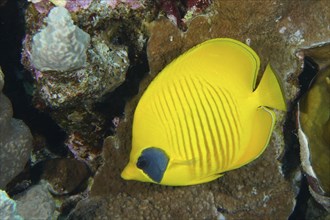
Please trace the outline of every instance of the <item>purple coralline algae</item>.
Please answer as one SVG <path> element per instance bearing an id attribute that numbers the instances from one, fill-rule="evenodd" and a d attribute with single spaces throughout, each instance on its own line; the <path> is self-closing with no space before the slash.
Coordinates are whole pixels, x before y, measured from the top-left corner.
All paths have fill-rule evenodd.
<path id="1" fill-rule="evenodd" d="M 160 9 L 164 12 L 170 21 L 181 29 L 186 30 L 187 28 L 186 23 L 194 17 L 200 13 L 201 13 L 213 2 L 210 0 L 187 0 L 183 1 L 169 0 L 160 0 L 159 5 Z"/>
<path id="2" fill-rule="evenodd" d="M 143 7 L 143 6 L 142 2 L 141 2 L 137 0 L 101 0 L 101 3 L 104 3 L 108 5 L 113 9 L 117 7 L 118 5 L 118 4 L 122 3 L 127 5 L 132 9 L 137 9 L 141 7 Z"/>
<path id="3" fill-rule="evenodd" d="M 92 1 L 93 0 L 82 0 L 84 1 L 78 0 L 67 0 L 65 5 L 65 9 L 66 8 L 71 12 L 75 12 L 81 9 L 87 9 L 90 5 Z"/>
<path id="4" fill-rule="evenodd" d="M 39 13 L 47 13 L 49 6 L 52 5 L 64 7 L 70 11 L 71 12 L 75 12 L 81 9 L 87 9 L 92 2 L 92 0 L 27 0 L 30 2 L 34 3 L 35 8 L 36 8 Z"/>
<path id="5" fill-rule="evenodd" d="M 188 0 L 186 1 L 186 5 L 188 9 L 188 10 L 193 8 L 197 8 L 194 10 L 203 10 L 210 5 L 212 1 L 210 0 Z"/>
<path id="6" fill-rule="evenodd" d="M 28 0 L 28 1 L 33 3 L 36 9 L 39 13 L 46 14 L 52 6 L 58 6 L 65 7 L 68 11 L 73 12 L 77 12 L 80 10 L 85 10 L 89 8 L 93 1 L 91 0 Z M 144 6 L 144 4 L 145 0 L 100 0 L 99 4 L 104 4 L 108 6 L 112 9 L 114 9 L 120 5 L 125 5 L 125 6 L 134 10 Z"/>

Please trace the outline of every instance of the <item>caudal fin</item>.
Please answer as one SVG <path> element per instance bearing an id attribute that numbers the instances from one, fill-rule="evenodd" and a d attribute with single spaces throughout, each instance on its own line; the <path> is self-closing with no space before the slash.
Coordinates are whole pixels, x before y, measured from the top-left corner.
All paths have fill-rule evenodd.
<path id="1" fill-rule="evenodd" d="M 260 82 L 255 92 L 260 94 L 258 94 L 260 101 L 261 106 L 266 106 L 272 108 L 286 111 L 286 104 L 282 88 L 281 87 L 279 80 L 277 79 L 275 74 L 269 64 L 268 64 Z"/>

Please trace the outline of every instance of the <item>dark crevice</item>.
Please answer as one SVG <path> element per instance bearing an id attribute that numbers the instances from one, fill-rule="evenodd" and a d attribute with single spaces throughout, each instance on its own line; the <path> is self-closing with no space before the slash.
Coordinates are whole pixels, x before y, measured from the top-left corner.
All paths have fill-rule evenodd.
<path id="1" fill-rule="evenodd" d="M 23 120 L 31 130 L 33 136 L 40 135 L 44 137 L 48 146 L 51 151 L 62 156 L 68 152 L 63 144 L 66 137 L 65 133 L 51 118 L 47 113 L 43 113 L 35 109 L 32 105 L 32 97 L 29 90 L 32 86 L 33 80 L 30 72 L 26 71 L 21 63 L 22 40 L 23 40 L 25 33 L 25 26 L 24 13 L 27 6 L 27 2 L 22 0 L 16 1 L 11 1 L 9 0 L 6 5 L 0 8 L 0 65 L 5 75 L 5 83 L 3 92 L 11 101 L 15 118 Z"/>
<path id="2" fill-rule="evenodd" d="M 286 177 L 290 176 L 292 170 L 296 169 L 300 163 L 300 159 L 299 157 L 300 153 L 299 146 L 299 142 L 297 136 L 297 123 L 296 118 L 297 108 L 297 104 L 300 99 L 308 90 L 312 84 L 313 81 L 319 70 L 318 65 L 314 62 L 312 58 L 308 57 L 304 57 L 304 66 L 302 71 L 298 78 L 299 80 L 300 89 L 299 93 L 292 103 L 291 105 L 291 109 L 289 109 L 287 114 L 286 119 L 284 126 L 284 138 L 286 149 L 286 151 L 282 160 L 282 164 L 283 164 L 282 168 L 283 172 Z"/>
<path id="3" fill-rule="evenodd" d="M 300 87 L 300 91 L 296 99 L 295 98 L 295 102 L 298 102 L 303 95 L 307 92 L 312 85 L 316 76 L 319 71 L 319 67 L 317 63 L 310 57 L 306 56 L 304 59 L 304 65 L 302 73 L 298 76 Z"/>
<path id="4" fill-rule="evenodd" d="M 301 182 L 300 186 L 300 190 L 298 195 L 296 199 L 297 201 L 296 205 L 293 212 L 292 213 L 289 217 L 288 220 L 304 220 L 306 215 L 307 205 L 308 199 L 310 198 L 310 194 L 308 190 L 308 186 L 306 178 L 304 177 Z"/>
<path id="5" fill-rule="evenodd" d="M 124 113 L 124 109 L 127 101 L 139 92 L 139 85 L 142 79 L 149 71 L 149 67 L 147 57 L 146 48 L 143 48 L 142 53 L 137 57 L 140 59 L 137 59 L 133 52 L 129 50 L 129 55 L 130 61 L 134 63 L 133 65 L 130 65 L 129 69 L 128 69 L 124 83 L 117 88 L 112 92 L 108 94 L 103 97 L 102 101 L 95 104 L 95 110 L 99 112 L 104 115 L 109 126 L 104 126 L 107 128 L 106 135 L 110 135 L 114 133 L 115 126 L 111 121 L 116 117 L 122 117 Z"/>
<path id="6" fill-rule="evenodd" d="M 282 170 L 284 174 L 287 179 L 293 179 L 294 172 L 299 168 L 301 163 L 300 158 L 300 146 L 299 141 L 297 135 L 297 105 L 302 96 L 307 93 L 307 92 L 313 83 L 315 77 L 319 71 L 319 68 L 317 64 L 313 59 L 309 57 L 304 57 L 304 66 L 302 71 L 298 77 L 299 81 L 300 90 L 297 96 L 293 101 L 291 107 L 287 113 L 286 120 L 284 126 L 284 139 L 286 148 L 284 156 L 282 159 Z M 300 184 L 300 189 L 296 199 L 297 202 L 293 212 L 292 213 L 289 218 L 289 220 L 304 220 L 306 215 L 307 205 L 308 200 L 311 196 L 308 190 L 308 185 L 305 177 L 303 177 Z"/>

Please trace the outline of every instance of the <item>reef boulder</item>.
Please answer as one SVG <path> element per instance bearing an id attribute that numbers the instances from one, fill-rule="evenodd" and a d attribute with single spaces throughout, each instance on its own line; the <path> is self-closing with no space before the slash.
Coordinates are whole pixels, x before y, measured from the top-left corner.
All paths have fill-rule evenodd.
<path id="1" fill-rule="evenodd" d="M 23 121 L 13 118 L 13 112 L 10 100 L 1 92 L 4 84 L 4 76 L 0 68 L 0 162 L 0 188 L 4 189 L 9 182 L 17 175 L 21 172 L 29 159 L 32 148 L 32 136 L 28 127 L 24 123 Z"/>
<path id="2" fill-rule="evenodd" d="M 49 113 L 59 126 L 69 135 L 66 143 L 75 156 L 90 160 L 95 158 L 103 138 L 108 129 L 106 125 L 112 124 L 110 116 L 102 114 L 97 107 L 97 103 L 102 103 L 108 96 L 112 92 L 124 82 L 129 68 L 132 63 L 131 57 L 137 58 L 142 50 L 145 40 L 139 28 L 141 24 L 137 17 L 143 7 L 136 7 L 128 2 L 119 1 L 114 5 L 109 5 L 107 1 L 33 1 L 26 10 L 26 36 L 23 42 L 22 64 L 31 72 L 34 79 L 33 103 L 36 108 Z M 129 51 L 128 46 L 135 49 Z M 66 6 L 59 6 L 61 2 Z"/>
<path id="3" fill-rule="evenodd" d="M 49 192 L 46 184 L 41 183 L 33 186 L 26 191 L 17 195 L 13 198 L 16 200 L 17 208 L 17 212 L 25 219 L 51 219 L 55 210 L 55 202 L 53 198 Z"/>

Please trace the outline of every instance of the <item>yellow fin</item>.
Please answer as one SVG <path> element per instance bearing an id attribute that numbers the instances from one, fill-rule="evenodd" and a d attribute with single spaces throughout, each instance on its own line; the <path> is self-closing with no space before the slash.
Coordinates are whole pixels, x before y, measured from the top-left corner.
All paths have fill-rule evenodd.
<path id="1" fill-rule="evenodd" d="M 255 92 L 256 93 L 260 93 L 258 94 L 260 101 L 260 105 L 281 110 L 286 110 L 286 104 L 285 100 L 280 83 L 272 69 L 270 65 L 268 64 L 260 82 Z"/>
<path id="2" fill-rule="evenodd" d="M 243 153 L 239 160 L 235 162 L 233 166 L 229 170 L 238 168 L 254 160 L 261 155 L 266 148 L 269 142 L 275 124 L 276 118 L 275 113 L 271 110 L 266 107 L 258 107 L 256 114 L 254 118 L 254 124 L 249 143 L 245 146 L 246 150 L 242 150 Z"/>
<path id="3" fill-rule="evenodd" d="M 240 93 L 246 94 L 252 92 L 255 88 L 255 84 L 260 65 L 260 61 L 258 56 L 250 47 L 243 43 L 229 38 L 216 38 L 205 42 L 194 47 L 181 56 L 171 65 L 181 67 L 175 67 L 175 69 L 180 71 L 180 74 L 188 74 L 203 77 L 213 84 L 217 85 L 221 85 L 221 87 L 236 91 L 238 89 Z M 171 71 L 171 75 L 177 77 L 177 71 Z"/>
<path id="4" fill-rule="evenodd" d="M 189 185 L 193 185 L 209 182 L 219 178 L 220 177 L 224 175 L 222 174 L 214 174 L 212 175 L 196 179 L 186 184 Z"/>

